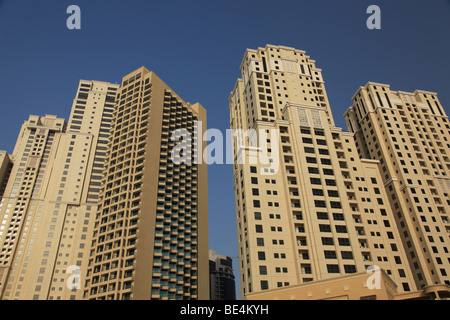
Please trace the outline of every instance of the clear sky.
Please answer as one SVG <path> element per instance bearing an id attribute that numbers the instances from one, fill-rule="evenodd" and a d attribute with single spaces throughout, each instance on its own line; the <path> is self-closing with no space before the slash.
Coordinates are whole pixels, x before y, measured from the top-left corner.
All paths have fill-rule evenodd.
<path id="1" fill-rule="evenodd" d="M 240 74 L 239 68 L 245 49 L 263 47 L 267 44 L 283 45 L 305 50 L 322 70 L 336 125 L 346 129 L 342 115 L 351 103 L 351 98 L 358 88 L 370 81 L 390 84 L 392 90 L 411 91 L 421 89 L 436 92 L 448 114 L 450 103 L 450 0 L 340 0 L 276 0 L 207 0 L 203 1 L 73 0 L 0 0 L 0 150 L 12 151 L 22 123 L 32 114 L 38 115 L 53 114 L 67 119 L 76 91 L 79 79 L 106 81 L 121 83 L 121 77 L 143 65 L 154 71 L 187 102 L 200 102 L 208 111 L 208 128 L 229 129 L 228 96 Z M 209 165 L 209 205 L 210 247 L 219 254 L 238 257 L 232 165 Z M 81 30 L 70 30 L 66 27 L 67 7 L 73 4 L 81 8 Z M 369 30 L 365 24 L 370 15 L 365 10 L 373 3 L 381 8 L 381 30 Z M 234 269 L 238 277 L 237 263 Z"/>

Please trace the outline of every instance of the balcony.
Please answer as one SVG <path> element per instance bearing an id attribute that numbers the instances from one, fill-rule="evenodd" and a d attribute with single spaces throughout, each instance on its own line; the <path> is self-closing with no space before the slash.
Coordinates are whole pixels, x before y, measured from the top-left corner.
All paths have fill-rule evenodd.
<path id="1" fill-rule="evenodd" d="M 361 227 L 356 227 L 356 231 L 359 237 L 360 236 L 365 236 L 365 233 L 363 228 Z"/>

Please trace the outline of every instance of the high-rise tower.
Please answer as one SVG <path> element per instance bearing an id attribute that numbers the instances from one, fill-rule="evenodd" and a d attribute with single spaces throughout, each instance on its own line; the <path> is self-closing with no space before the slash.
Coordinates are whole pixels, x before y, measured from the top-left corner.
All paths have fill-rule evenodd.
<path id="1" fill-rule="evenodd" d="M 354 132 L 358 155 L 379 161 L 382 186 L 386 189 L 400 235 L 406 251 L 409 264 L 413 273 L 415 283 L 419 289 L 438 284 L 450 284 L 450 141 L 450 123 L 436 93 L 420 90 L 411 93 L 391 90 L 389 85 L 369 82 L 366 86 L 359 88 L 353 97 L 353 104 L 344 115 L 350 131 Z"/>
<path id="2" fill-rule="evenodd" d="M 174 161 L 172 152 L 178 143 L 173 137 L 177 130 L 186 130 L 193 137 L 197 128 L 201 137 L 206 129 L 206 110 L 199 104 L 189 104 L 184 101 L 154 73 L 142 67 L 123 77 L 122 87 L 118 90 L 108 150 L 100 202 L 96 215 L 84 295 L 85 299 L 209 299 L 208 219 L 207 209 L 207 164 L 197 157 L 195 152 L 183 154 L 192 161 L 178 162 Z M 193 139 L 190 144 L 192 151 L 204 146 L 204 142 Z"/>
<path id="3" fill-rule="evenodd" d="M 374 264 L 384 270 L 396 284 L 399 292 L 407 292 L 416 289 L 406 257 L 378 168 L 379 161 L 359 158 L 353 135 L 335 127 L 321 72 L 312 59 L 303 51 L 288 47 L 268 45 L 256 50 L 247 50 L 241 65 L 242 79 L 238 80 L 229 98 L 230 126 L 241 137 L 246 137 L 234 143 L 234 176 L 241 289 L 243 297 L 259 292 L 364 272 Z"/>
<path id="4" fill-rule="evenodd" d="M 0 230 L 0 240 L 1 246 L 0 261 L 1 295 L 2 299 L 77 299 L 82 296 L 82 291 L 67 284 L 71 275 L 86 269 L 94 216 L 97 208 L 98 194 L 102 177 L 106 146 L 107 146 L 116 90 L 120 85 L 103 82 L 81 80 L 73 104 L 69 122 L 55 116 L 31 116 L 22 126 L 12 157 L 13 166 L 5 192 L 0 204 L 0 215 L 2 219 Z"/>

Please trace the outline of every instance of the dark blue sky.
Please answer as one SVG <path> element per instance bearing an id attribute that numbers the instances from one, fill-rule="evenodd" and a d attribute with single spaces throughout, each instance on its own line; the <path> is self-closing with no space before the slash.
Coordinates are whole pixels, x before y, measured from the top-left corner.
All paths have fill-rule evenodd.
<path id="1" fill-rule="evenodd" d="M 193 103 L 200 102 L 208 111 L 208 128 L 228 129 L 229 118 L 227 98 L 240 74 L 239 67 L 246 48 L 263 47 L 267 44 L 283 45 L 305 50 L 322 70 L 328 95 L 337 126 L 345 127 L 342 115 L 351 103 L 350 99 L 357 89 L 369 81 L 390 84 L 393 90 L 412 91 L 420 89 L 436 92 L 447 113 L 450 102 L 450 0 L 417 1 L 413 0 L 366 1 L 362 0 L 267 1 L 263 0 L 152 1 L 82 0 L 62 1 L 0 0 L 0 149 L 12 152 L 21 124 L 32 114 L 40 115 L 53 114 L 67 119 L 79 79 L 107 81 L 120 83 L 122 76 L 143 65 L 154 71 L 186 101 Z M 210 247 L 221 254 L 237 257 L 237 242 L 231 165 L 210 165 L 209 169 Z M 366 29 L 366 8 L 374 3 L 381 8 L 381 30 Z M 81 8 L 81 30 L 66 29 L 67 7 L 74 4 Z"/>

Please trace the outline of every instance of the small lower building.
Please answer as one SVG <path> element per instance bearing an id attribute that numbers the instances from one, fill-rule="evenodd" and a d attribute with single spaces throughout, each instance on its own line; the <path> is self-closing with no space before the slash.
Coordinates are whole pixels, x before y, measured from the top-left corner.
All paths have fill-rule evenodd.
<path id="1" fill-rule="evenodd" d="M 397 286 L 387 274 L 384 270 L 380 269 L 371 273 L 363 272 L 334 278 L 274 289 L 250 293 L 246 295 L 246 300 L 445 300 L 450 299 L 450 286 L 442 284 L 430 286 L 418 291 L 403 293 L 397 292 Z"/>
<path id="2" fill-rule="evenodd" d="M 209 253 L 210 286 L 210 300 L 236 300 L 235 278 L 232 266 L 232 259 L 229 257 L 221 255 L 216 255 L 215 250 L 210 250 Z"/>

